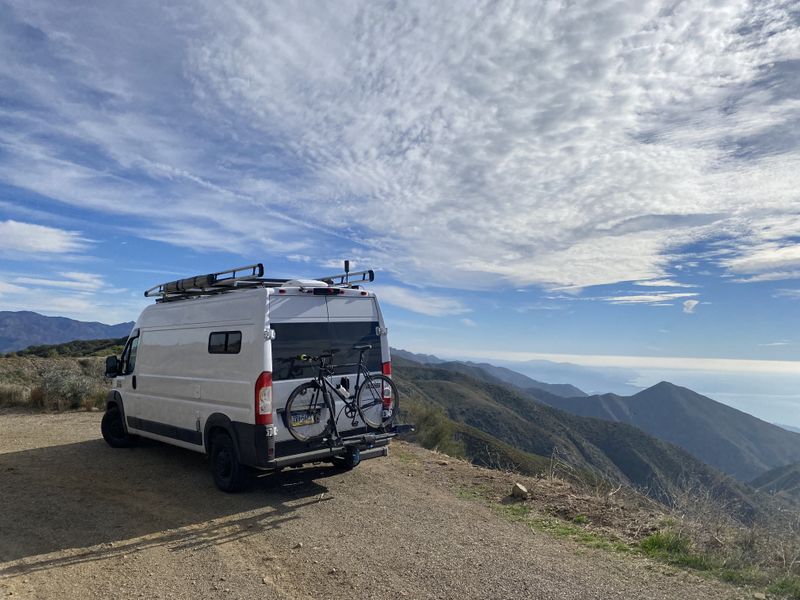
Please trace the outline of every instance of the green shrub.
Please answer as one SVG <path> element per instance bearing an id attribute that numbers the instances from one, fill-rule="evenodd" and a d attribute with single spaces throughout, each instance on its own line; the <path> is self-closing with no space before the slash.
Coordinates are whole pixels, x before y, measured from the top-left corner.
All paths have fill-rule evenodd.
<path id="1" fill-rule="evenodd" d="M 465 453 L 464 445 L 455 438 L 456 429 L 455 425 L 445 414 L 441 408 L 420 402 L 407 402 L 405 409 L 407 420 L 413 423 L 416 429 L 413 439 L 425 448 L 439 451 L 455 457 L 463 457 Z"/>
<path id="2" fill-rule="evenodd" d="M 642 550 L 649 554 L 671 554 L 688 553 L 690 550 L 690 544 L 689 539 L 676 532 L 667 531 L 665 532 L 657 532 L 644 539 L 641 543 Z"/>
<path id="3" fill-rule="evenodd" d="M 589 522 L 589 520 L 587 516 L 583 514 L 578 514 L 573 518 L 573 522 L 577 524 L 585 524 Z"/>
<path id="4" fill-rule="evenodd" d="M 779 580 L 769 587 L 769 591 L 773 594 L 784 597 L 790 598 L 796 600 L 800 600 L 800 579 L 796 576 L 788 576 Z"/>

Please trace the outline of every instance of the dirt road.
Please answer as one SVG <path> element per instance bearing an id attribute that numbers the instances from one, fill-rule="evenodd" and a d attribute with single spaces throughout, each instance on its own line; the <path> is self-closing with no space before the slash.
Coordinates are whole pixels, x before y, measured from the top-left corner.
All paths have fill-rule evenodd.
<path id="1" fill-rule="evenodd" d="M 112 450 L 99 438 L 99 413 L 39 415 L 0 413 L 0 598 L 399 598 L 638 598 L 748 598 L 750 594 L 642 559 L 586 548 L 509 521 L 482 504 L 458 496 L 459 486 L 480 471 L 460 462 L 441 466 L 436 455 L 406 444 L 394 443 L 391 457 L 367 461 L 350 473 L 323 466 L 296 470 L 261 478 L 250 493 L 229 496 L 215 490 L 202 455 L 147 441 L 131 450 Z"/>

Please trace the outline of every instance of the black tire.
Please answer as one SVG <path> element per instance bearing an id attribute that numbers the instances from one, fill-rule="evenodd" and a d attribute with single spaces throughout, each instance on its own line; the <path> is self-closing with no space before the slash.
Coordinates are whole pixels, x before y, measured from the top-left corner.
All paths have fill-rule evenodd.
<path id="1" fill-rule="evenodd" d="M 325 401 L 323 392 L 316 381 L 311 381 L 298 386 L 291 394 L 287 401 L 284 416 L 285 424 L 291 435 L 297 440 L 301 442 L 322 438 L 330 433 L 330 409 Z"/>
<path id="2" fill-rule="evenodd" d="M 350 447 L 345 454 L 333 458 L 331 462 L 336 467 L 342 470 L 351 470 L 358 466 L 361 462 L 359 449 Z"/>
<path id="3" fill-rule="evenodd" d="M 359 414 L 366 425 L 371 429 L 383 431 L 391 427 L 399 411 L 399 396 L 397 388 L 393 381 L 388 377 L 383 375 L 372 375 L 360 385 L 357 392 L 356 399 Z"/>
<path id="4" fill-rule="evenodd" d="M 123 422 L 122 413 L 116 405 L 112 405 L 107 408 L 101 422 L 101 432 L 104 439 L 112 448 L 126 448 L 134 446 L 138 440 L 137 436 L 131 435 L 127 433 Z"/>
<path id="5" fill-rule="evenodd" d="M 211 447 L 211 469 L 214 482 L 220 490 L 229 493 L 236 493 L 245 489 L 249 481 L 249 470 L 238 461 L 235 447 L 231 438 L 227 433 L 219 432 L 213 437 Z"/>

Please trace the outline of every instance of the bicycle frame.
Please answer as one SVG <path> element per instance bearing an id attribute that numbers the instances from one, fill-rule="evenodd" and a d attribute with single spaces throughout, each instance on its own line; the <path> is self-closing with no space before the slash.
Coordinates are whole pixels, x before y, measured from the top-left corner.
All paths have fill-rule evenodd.
<path id="1" fill-rule="evenodd" d="M 346 363 L 334 366 L 339 367 L 348 367 L 353 366 L 357 367 L 356 380 L 352 390 L 348 389 L 349 396 L 344 398 L 332 381 L 334 375 L 331 363 L 326 364 L 325 359 L 332 360 L 332 356 L 327 357 L 323 356 L 319 358 L 320 362 L 318 371 L 315 380 L 320 384 L 320 390 L 323 396 L 323 401 L 328 407 L 330 411 L 331 433 L 335 435 L 336 440 L 340 439 L 337 421 L 341 411 L 337 412 L 335 398 L 341 398 L 346 405 L 341 410 L 351 407 L 355 407 L 357 400 L 357 394 L 363 379 L 364 382 L 371 381 L 372 377 L 363 360 L 363 356 L 367 348 L 360 350 L 358 363 Z"/>

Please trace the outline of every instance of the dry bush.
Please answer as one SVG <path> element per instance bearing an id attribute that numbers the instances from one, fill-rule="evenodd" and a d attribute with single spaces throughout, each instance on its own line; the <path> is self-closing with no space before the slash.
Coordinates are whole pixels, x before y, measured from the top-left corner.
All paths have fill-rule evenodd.
<path id="1" fill-rule="evenodd" d="M 12 384 L 4 384 L 0 383 L 0 406 L 26 406 L 29 402 L 29 394 L 27 389 L 23 386 Z"/>
<path id="2" fill-rule="evenodd" d="M 0 357 L 0 406 L 24 406 L 42 410 L 55 411 L 80 409 L 89 410 L 104 407 L 109 382 L 104 378 L 104 360 L 100 358 L 73 358 L 65 357 L 47 358 L 27 357 Z"/>

